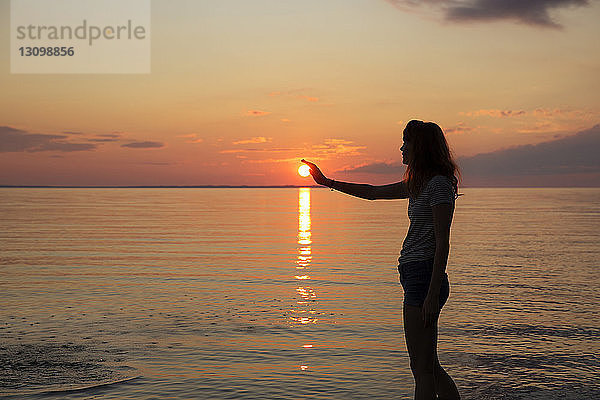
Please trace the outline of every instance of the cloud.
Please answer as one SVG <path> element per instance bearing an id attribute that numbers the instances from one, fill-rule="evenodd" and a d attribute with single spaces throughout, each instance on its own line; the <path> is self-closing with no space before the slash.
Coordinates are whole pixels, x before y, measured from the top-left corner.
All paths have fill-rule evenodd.
<path id="1" fill-rule="evenodd" d="M 91 138 L 93 139 L 88 139 L 88 141 L 93 142 L 105 143 L 106 142 L 115 142 L 119 140 L 115 138 Z"/>
<path id="2" fill-rule="evenodd" d="M 137 141 L 139 142 L 134 142 L 126 144 L 121 145 L 121 147 L 124 147 L 138 149 L 159 148 L 164 147 L 164 144 L 160 142 L 146 141 L 141 142 Z"/>
<path id="3" fill-rule="evenodd" d="M 196 144 L 201 143 L 205 140 L 202 138 L 197 137 L 197 134 L 187 134 L 185 135 L 180 135 L 177 137 L 189 139 L 184 142 L 189 143 L 194 143 Z"/>
<path id="4" fill-rule="evenodd" d="M 292 158 L 280 158 L 258 159 L 253 159 L 245 160 L 244 162 L 255 164 L 259 164 L 278 163 L 282 163 L 297 162 L 299 158 L 295 157 L 290 157 Z"/>
<path id="5" fill-rule="evenodd" d="M 222 150 L 218 152 L 221 154 L 233 154 L 242 153 L 247 151 L 249 150 L 241 149 L 230 149 L 228 150 Z"/>
<path id="6" fill-rule="evenodd" d="M 486 116 L 497 118 L 502 118 L 522 116 L 527 114 L 527 112 L 523 110 L 510 110 L 488 109 L 484 109 L 475 111 L 467 112 L 459 112 L 459 115 L 462 115 L 470 117 Z"/>
<path id="7" fill-rule="evenodd" d="M 596 151 L 600 146 L 600 125 L 596 125 L 590 129 L 576 133 L 577 134 L 533 145 L 524 145 L 459 159 L 458 161 L 464 177 L 485 177 L 539 175 L 570 174 L 585 173 L 600 173 L 600 159 Z"/>
<path id="8" fill-rule="evenodd" d="M 548 108 L 538 108 L 533 111 L 533 115 L 539 117 L 556 117 L 573 119 L 580 118 L 595 117 L 597 113 L 589 110 L 573 109 L 564 109 L 556 108 L 552 109 Z"/>
<path id="9" fill-rule="evenodd" d="M 361 154 L 360 150 L 366 149 L 366 146 L 361 146 L 356 144 L 352 141 L 347 140 L 343 139 L 325 139 L 324 144 L 320 145 L 316 145 L 312 146 L 311 151 L 315 153 L 321 157 L 326 157 L 336 155 L 344 155 L 346 156 L 359 155 Z"/>
<path id="10" fill-rule="evenodd" d="M 97 148 L 96 144 L 84 143 L 73 143 L 66 140 L 68 136 L 62 135 L 42 134 L 30 133 L 26 131 L 6 126 L 0 126 L 0 152 L 30 152 L 53 151 L 67 152 L 80 151 L 86 151 L 93 150 Z"/>
<path id="11" fill-rule="evenodd" d="M 422 6 L 426 5 L 442 13 L 445 20 L 458 23 L 469 22 L 482 22 L 508 20 L 536 27 L 560 29 L 561 25 L 552 19 L 550 15 L 550 10 L 575 6 L 589 6 L 589 0 L 424 0 L 420 1 L 412 0 L 386 0 L 387 2 L 404 11 L 422 11 Z"/>
<path id="12" fill-rule="evenodd" d="M 320 98 L 316 97 L 304 95 L 300 95 L 302 96 L 297 96 L 298 98 L 306 100 L 310 102 L 318 102 Z"/>
<path id="13" fill-rule="evenodd" d="M 468 126 L 464 123 L 463 122 L 459 122 L 459 123 L 453 126 L 444 129 L 445 134 L 448 135 L 464 134 L 469 133 L 475 131 L 475 128 Z"/>
<path id="14" fill-rule="evenodd" d="M 583 109 L 537 108 L 536 109 L 527 111 L 525 110 L 515 110 L 485 109 L 458 113 L 459 115 L 471 117 L 486 116 L 498 118 L 504 118 L 522 116 L 531 116 L 541 118 L 583 119 L 590 119 L 597 118 L 599 112 L 588 109 Z"/>
<path id="15" fill-rule="evenodd" d="M 353 167 L 347 168 L 339 172 L 350 173 L 361 173 L 383 175 L 396 175 L 404 173 L 405 166 L 401 162 L 374 162 L 376 163 L 365 164 Z"/>
<path id="16" fill-rule="evenodd" d="M 458 113 L 459 115 L 472 118 L 483 117 L 506 119 L 513 119 L 518 122 L 521 126 L 514 131 L 518 133 L 547 133 L 564 131 L 569 132 L 573 132 L 588 127 L 597 121 L 600 115 L 599 111 L 591 109 L 555 108 L 537 108 L 532 110 L 518 110 L 484 109 Z M 487 129 L 492 130 L 489 126 Z"/>
<path id="17" fill-rule="evenodd" d="M 256 153 L 260 152 L 264 153 L 287 152 L 296 152 L 304 150 L 303 148 L 248 148 L 243 149 L 228 149 L 219 151 L 220 154 L 229 154 L 252 153 Z"/>
<path id="18" fill-rule="evenodd" d="M 271 112 L 258 110 L 248 110 L 245 115 L 247 116 L 251 116 L 256 117 L 265 116 L 269 114 L 271 114 Z"/>
<path id="19" fill-rule="evenodd" d="M 545 120 L 537 121 L 533 124 L 530 124 L 517 129 L 517 132 L 526 134 L 535 133 L 546 133 L 563 131 L 568 128 L 562 124 L 550 119 Z"/>
<path id="20" fill-rule="evenodd" d="M 272 138 L 260 137 L 252 137 L 252 138 L 233 142 L 234 145 L 245 144 L 252 144 L 267 143 L 272 141 Z"/>

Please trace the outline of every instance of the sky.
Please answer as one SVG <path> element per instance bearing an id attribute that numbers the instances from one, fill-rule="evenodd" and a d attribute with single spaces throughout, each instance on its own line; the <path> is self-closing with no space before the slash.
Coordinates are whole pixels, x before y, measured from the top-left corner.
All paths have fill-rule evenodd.
<path id="1" fill-rule="evenodd" d="M 437 122 L 442 127 L 461 172 L 463 186 L 600 186 L 600 23 L 600 0 L 533 0 L 524 2 L 496 0 L 288 0 L 151 1 L 151 72 L 146 74 L 15 74 L 10 70 L 10 0 L 0 1 L 0 185 L 72 185 L 76 186 L 149 185 L 303 185 L 313 183 L 296 172 L 302 158 L 316 162 L 330 179 L 383 185 L 401 180 L 405 169 L 401 162 L 402 129 L 411 118 Z"/>

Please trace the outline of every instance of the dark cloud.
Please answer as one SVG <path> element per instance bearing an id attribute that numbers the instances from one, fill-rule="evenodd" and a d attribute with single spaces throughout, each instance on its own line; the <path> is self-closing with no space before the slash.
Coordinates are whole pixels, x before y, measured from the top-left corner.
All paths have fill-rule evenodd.
<path id="1" fill-rule="evenodd" d="M 534 145 L 524 145 L 459 159 L 458 162 L 464 176 L 483 176 L 487 177 L 504 176 L 549 175 L 587 173 L 600 173 L 600 157 L 598 157 L 598 148 L 600 148 L 600 124 L 592 128 L 567 137 Z"/>
<path id="2" fill-rule="evenodd" d="M 160 142 L 144 141 L 142 142 L 134 142 L 126 144 L 124 144 L 120 147 L 134 148 L 137 149 L 158 148 L 164 147 L 164 144 Z"/>
<path id="3" fill-rule="evenodd" d="M 114 142 L 118 141 L 118 139 L 112 138 L 91 138 L 93 139 L 88 139 L 88 141 L 93 142 L 97 142 L 101 143 L 108 142 Z"/>
<path id="4" fill-rule="evenodd" d="M 96 137 L 111 138 L 118 138 L 122 135 L 118 134 L 100 134 L 95 136 L 98 136 Z"/>
<path id="5" fill-rule="evenodd" d="M 66 140 L 69 137 L 65 135 L 58 135 L 30 133 L 26 131 L 6 126 L 0 126 L 0 152 L 30 152 L 53 151 L 68 152 L 93 150 L 98 146 L 88 143 L 73 143 Z"/>
<path id="6" fill-rule="evenodd" d="M 476 0 L 463 5 L 448 8 L 446 16 L 448 20 L 461 21 L 487 21 L 492 20 L 507 19 L 531 25 L 535 25 L 545 27 L 560 28 L 559 24 L 552 20 L 549 14 L 550 9 L 567 7 L 572 6 L 581 6 L 589 4 L 587 0 Z"/>
<path id="7" fill-rule="evenodd" d="M 386 0 L 390 3 L 403 10 L 413 10 L 425 4 L 442 11 L 446 20 L 457 22 L 481 22 L 503 20 L 510 20 L 530 25 L 549 28 L 562 28 L 559 24 L 551 18 L 549 11 L 553 9 L 564 8 L 574 6 L 584 6 L 589 5 L 589 0 L 426 0 L 422 1 L 408 0 Z"/>
<path id="8" fill-rule="evenodd" d="M 252 116 L 256 117 L 265 116 L 270 114 L 272 113 L 268 111 L 256 110 L 248 110 L 246 113 L 247 116 Z"/>

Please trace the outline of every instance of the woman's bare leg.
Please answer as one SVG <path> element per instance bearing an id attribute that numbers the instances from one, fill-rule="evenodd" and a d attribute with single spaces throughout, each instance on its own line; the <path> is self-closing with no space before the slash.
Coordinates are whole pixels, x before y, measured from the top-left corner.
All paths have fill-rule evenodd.
<path id="1" fill-rule="evenodd" d="M 456 400 L 461 399 L 456 385 L 452 378 L 450 377 L 440 364 L 436 354 L 436 365 L 434 370 L 435 388 L 436 393 L 438 396 L 438 400 Z"/>
<path id="2" fill-rule="evenodd" d="M 445 400 L 455 400 L 460 399 L 456 386 L 450 377 L 440 365 L 437 355 L 437 321 L 428 327 L 424 327 L 421 308 L 419 307 L 405 305 L 403 311 L 404 326 L 407 348 L 409 353 L 411 369 L 415 380 L 415 400 L 434 400 L 438 398 Z"/>
<path id="3" fill-rule="evenodd" d="M 406 342 L 410 360 L 410 365 L 415 382 L 415 400 L 436 400 L 434 371 L 435 363 L 435 353 L 437 329 L 437 324 L 433 324 L 425 329 L 423 322 L 421 308 L 413 306 L 404 305 L 403 310 L 404 327 Z"/>

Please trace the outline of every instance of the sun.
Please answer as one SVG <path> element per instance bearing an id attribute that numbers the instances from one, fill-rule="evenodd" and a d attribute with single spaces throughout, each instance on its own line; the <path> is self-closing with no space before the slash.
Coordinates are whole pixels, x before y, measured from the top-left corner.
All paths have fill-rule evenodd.
<path id="1" fill-rule="evenodd" d="M 310 175 L 310 169 L 308 165 L 304 164 L 305 165 L 301 165 L 298 169 L 298 174 L 303 177 L 306 177 Z"/>

